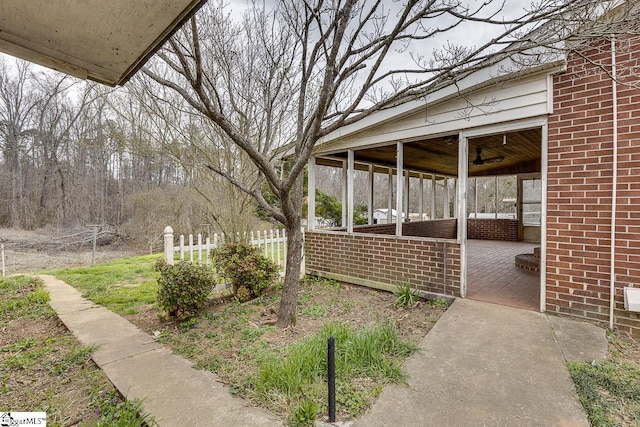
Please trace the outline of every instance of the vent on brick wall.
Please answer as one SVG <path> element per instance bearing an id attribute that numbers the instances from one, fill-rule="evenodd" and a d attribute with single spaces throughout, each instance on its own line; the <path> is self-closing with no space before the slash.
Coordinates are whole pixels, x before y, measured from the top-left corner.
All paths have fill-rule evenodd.
<path id="1" fill-rule="evenodd" d="M 625 309 L 629 311 L 640 312 L 640 288 L 624 287 L 624 305 Z"/>

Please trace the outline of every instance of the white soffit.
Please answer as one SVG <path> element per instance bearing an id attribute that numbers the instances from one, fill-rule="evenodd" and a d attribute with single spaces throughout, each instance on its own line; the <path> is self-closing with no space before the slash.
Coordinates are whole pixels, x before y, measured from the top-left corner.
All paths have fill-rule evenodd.
<path id="1" fill-rule="evenodd" d="M 0 51 L 80 78 L 87 79 L 114 86 L 124 84 L 146 61 L 206 0 L 0 0 Z"/>

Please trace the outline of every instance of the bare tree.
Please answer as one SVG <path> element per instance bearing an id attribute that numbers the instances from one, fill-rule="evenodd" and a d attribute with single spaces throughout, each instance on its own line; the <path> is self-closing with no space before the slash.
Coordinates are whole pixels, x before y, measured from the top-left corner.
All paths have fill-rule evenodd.
<path id="1" fill-rule="evenodd" d="M 249 187 L 239 181 L 233 171 L 216 164 L 206 164 L 209 169 L 225 178 L 252 197 L 277 220 L 284 225 L 289 235 L 286 273 L 277 326 L 286 327 L 295 321 L 302 243 L 301 226 L 303 170 L 317 141 L 325 135 L 388 107 L 422 98 L 443 85 L 454 84 L 472 71 L 504 58 L 513 57 L 523 66 L 532 66 L 562 48 L 576 27 L 587 27 L 594 34 L 612 28 L 590 24 L 590 20 L 611 4 L 586 0 L 540 0 L 519 14 L 505 9 L 506 2 L 469 3 L 456 0 L 409 0 L 391 3 L 380 0 L 280 0 L 270 12 L 255 4 L 249 7 L 240 23 L 234 24 L 222 3 L 210 4 L 170 40 L 143 73 L 158 85 L 151 90 L 160 99 L 169 92 L 178 93 L 192 108 L 208 120 L 251 159 L 256 177 L 265 181 L 278 200 L 277 204 L 269 204 L 257 186 Z M 442 42 L 456 31 L 481 23 L 492 35 L 475 47 Z M 290 144 L 290 156 L 286 174 L 282 174 L 273 157 L 273 148 L 286 142 Z M 414 54 L 412 62 L 397 53 L 431 42 L 429 55 Z"/>
<path id="2" fill-rule="evenodd" d="M 24 204 L 24 186 L 25 182 L 22 165 L 22 157 L 28 142 L 29 137 L 28 133 L 34 123 L 38 100 L 30 90 L 30 70 L 27 63 L 20 61 L 16 61 L 14 69 L 9 69 L 9 65 L 0 58 L 0 146 L 2 150 L 2 156 L 8 177 L 8 184 L 5 188 L 11 192 L 5 199 L 10 210 L 8 223 L 13 227 L 18 227 L 22 225 L 21 217 L 26 210 Z"/>

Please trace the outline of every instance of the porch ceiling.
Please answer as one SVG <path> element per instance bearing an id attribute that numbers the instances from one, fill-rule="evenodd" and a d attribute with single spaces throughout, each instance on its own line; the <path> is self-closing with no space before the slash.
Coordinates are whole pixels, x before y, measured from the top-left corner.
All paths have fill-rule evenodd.
<path id="1" fill-rule="evenodd" d="M 502 134 L 485 136 L 469 139 L 469 177 L 532 173 L 539 172 L 541 167 L 541 129 L 537 128 Z M 431 173 L 447 176 L 458 176 L 458 149 L 457 136 L 451 136 L 417 141 L 404 144 L 404 167 L 412 171 Z M 355 162 L 373 164 L 382 167 L 396 167 L 396 145 L 391 145 L 377 147 L 354 151 Z M 332 166 L 338 166 L 337 160 L 347 159 L 347 152 L 337 153 L 326 159 L 318 159 L 317 163 Z M 482 159 L 495 159 L 480 165 L 472 164 L 480 147 Z"/>
<path id="2" fill-rule="evenodd" d="M 109 0 L 85 0 L 81 1 L 61 0 L 1 0 L 0 5 L 0 51 L 80 78 L 89 79 L 110 85 L 119 85 L 124 83 L 138 70 L 163 42 L 207 0 L 159 0 L 153 1 Z"/>

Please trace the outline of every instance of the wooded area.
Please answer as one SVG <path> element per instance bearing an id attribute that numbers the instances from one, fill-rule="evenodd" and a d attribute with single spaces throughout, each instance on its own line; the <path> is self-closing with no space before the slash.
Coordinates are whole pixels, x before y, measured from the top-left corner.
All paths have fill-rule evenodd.
<path id="1" fill-rule="evenodd" d="M 247 222 L 254 221 L 254 209 L 247 205 L 248 199 L 224 191 L 233 189 L 207 171 L 195 166 L 197 157 L 205 154 L 188 151 L 191 141 L 209 137 L 207 123 L 196 123 L 193 118 L 173 111 L 173 119 L 159 120 L 160 115 L 144 110 L 135 84 L 115 90 L 45 71 L 19 60 L 0 57 L 0 201 L 0 227 L 32 230 L 43 227 L 68 228 L 80 225 L 110 224 L 136 245 L 147 248 L 155 241 L 160 242 L 162 229 L 168 222 L 185 232 L 193 232 L 210 223 L 217 231 L 234 232 L 247 229 Z M 236 161 L 231 152 L 226 159 Z M 214 145 L 215 138 L 208 139 Z"/>

